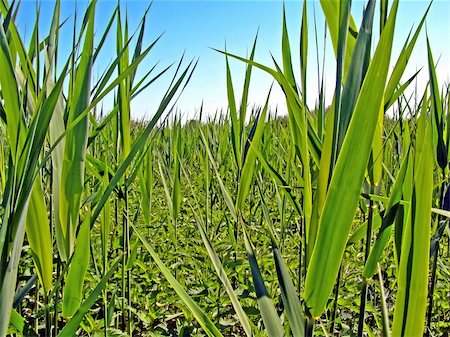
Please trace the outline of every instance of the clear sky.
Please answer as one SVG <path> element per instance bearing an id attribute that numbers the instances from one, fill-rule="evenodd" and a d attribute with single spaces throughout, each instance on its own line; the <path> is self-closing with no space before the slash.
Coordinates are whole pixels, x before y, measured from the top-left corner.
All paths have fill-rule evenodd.
<path id="1" fill-rule="evenodd" d="M 281 27 L 283 2 L 254 0 L 238 1 L 185 1 L 155 0 L 151 7 L 146 25 L 145 45 L 149 45 L 160 34 L 165 33 L 140 68 L 141 75 L 158 61 L 159 70 L 179 60 L 184 51 L 186 59 L 199 58 L 199 64 L 189 85 L 176 105 L 185 119 L 194 117 L 203 101 L 206 113 L 214 114 L 216 110 L 227 109 L 225 67 L 225 57 L 210 48 L 224 49 L 226 45 L 228 51 L 245 57 L 249 53 L 258 28 L 259 33 L 255 60 L 272 67 L 271 53 L 281 65 Z M 439 59 L 437 71 L 440 84 L 448 83 L 450 79 L 450 1 L 434 0 L 426 23 L 435 62 Z M 324 18 L 319 1 L 308 1 L 309 39 L 308 70 L 308 106 L 313 109 L 317 96 L 317 70 L 314 28 L 314 14 L 317 22 L 320 61 L 323 55 Z M 401 0 L 397 18 L 394 46 L 391 62 L 392 67 L 412 27 L 417 27 L 429 1 Z M 137 118 L 149 118 L 154 112 L 170 80 L 170 73 L 154 84 L 132 102 L 133 116 Z M 285 1 L 286 12 L 293 56 L 293 64 L 299 81 L 299 28 L 303 1 Z M 423 67 L 417 83 L 418 90 L 424 90 L 428 76 L 425 31 L 420 36 L 405 74 L 405 79 L 410 77 L 416 70 Z M 69 19 L 60 36 L 62 52 L 59 57 L 65 59 L 64 51 L 70 51 L 75 4 L 79 13 L 83 13 L 87 5 L 87 1 L 62 0 L 61 17 Z M 272 79 L 261 71 L 255 69 L 252 76 L 249 103 L 261 105 L 265 101 Z M 329 105 L 334 90 L 335 74 L 335 60 L 329 37 L 326 42 L 325 64 L 326 98 Z M 24 0 L 17 21 L 20 31 L 29 37 L 34 25 L 36 0 Z M 127 1 L 121 0 L 121 8 L 128 11 L 130 32 L 136 28 L 150 1 L 142 0 Z M 109 0 L 99 0 L 96 13 L 96 32 L 99 39 L 117 3 Z M 115 50 L 115 30 L 107 39 L 107 45 L 94 69 L 97 74 L 101 73 L 114 58 Z M 239 104 L 245 70 L 245 64 L 231 59 L 233 81 L 237 100 Z M 50 24 L 54 1 L 40 1 L 40 30 L 43 36 Z M 281 112 L 286 111 L 283 107 L 283 94 L 276 85 L 269 99 L 272 107 L 279 106 Z M 352 14 L 359 27 L 365 2 L 353 0 Z M 375 40 L 378 39 L 378 15 L 375 19 Z M 78 25 L 83 17 L 77 16 Z M 108 101 L 104 107 L 108 109 Z"/>

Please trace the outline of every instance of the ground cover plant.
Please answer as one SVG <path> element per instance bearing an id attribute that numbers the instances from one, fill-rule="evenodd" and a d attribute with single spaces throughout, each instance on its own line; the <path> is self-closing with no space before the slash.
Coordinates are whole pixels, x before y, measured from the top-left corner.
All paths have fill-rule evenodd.
<path id="1" fill-rule="evenodd" d="M 334 336 L 441 336 L 450 334 L 449 192 L 450 86 L 437 80 L 431 44 L 421 46 L 417 39 L 425 24 L 428 11 L 423 13 L 418 26 L 406 37 L 400 56 L 391 57 L 398 2 L 368 0 L 359 26 L 351 16 L 351 0 L 320 2 L 336 58 L 336 88 L 331 106 L 325 106 L 322 68 L 316 107 L 306 105 L 308 53 L 314 46 L 307 38 L 315 23 L 307 14 L 308 1 L 303 3 L 300 36 L 300 66 L 291 64 L 293 52 L 283 9 L 282 58 L 266 66 L 255 61 L 257 37 L 247 58 L 225 50 L 214 50 L 223 55 L 229 109 L 203 119 L 207 112 L 200 106 L 198 119 L 184 123 L 174 106 L 194 73 L 198 60 L 180 62 L 159 71 L 152 67 L 139 77 L 137 70 L 159 39 L 144 46 L 145 12 L 136 32 L 129 32 L 127 15 L 117 5 L 104 31 L 97 31 L 95 19 L 96 1 L 90 2 L 80 27 L 73 27 L 72 47 L 66 60 L 61 58 L 59 31 L 68 22 L 60 18 L 60 1 L 54 3 L 52 24 L 44 39 L 39 39 L 39 9 L 28 48 L 14 23 L 21 3 L 0 1 L 0 217 L 0 336 L 123 336 Z M 249 93 L 254 71 L 268 72 L 285 94 L 288 116 L 280 116 L 269 108 L 270 90 L 264 106 L 251 108 Z M 150 121 L 136 121 L 131 118 L 131 101 L 149 86 L 157 85 L 161 75 L 173 77 Z M 405 80 L 405 69 L 414 48 L 427 48 L 428 58 L 423 70 L 429 79 L 425 92 L 408 93 L 418 73 Z M 247 66 L 239 103 L 229 62 L 238 60 Z M 116 37 L 116 58 L 108 65 L 98 63 L 108 35 Z M 101 103 L 109 95 L 114 97 L 113 109 L 105 112 Z M 380 32 L 374 31 L 374 13 L 380 12 Z M 93 75 L 93 69 L 101 68 L 99 77 Z"/>

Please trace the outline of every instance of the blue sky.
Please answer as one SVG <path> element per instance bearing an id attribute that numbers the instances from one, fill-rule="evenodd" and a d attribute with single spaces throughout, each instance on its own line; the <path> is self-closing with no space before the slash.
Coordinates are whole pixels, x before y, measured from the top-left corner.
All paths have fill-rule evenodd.
<path id="1" fill-rule="evenodd" d="M 203 101 L 205 111 L 210 114 L 227 107 L 225 68 L 225 57 L 210 48 L 224 49 L 226 44 L 228 51 L 243 56 L 248 55 L 258 28 L 259 32 L 255 61 L 272 66 L 271 53 L 281 64 L 281 26 L 283 2 L 254 0 L 238 1 L 185 1 L 155 0 L 148 15 L 145 38 L 146 46 L 163 32 L 163 36 L 141 67 L 141 75 L 158 61 L 159 70 L 179 60 L 184 51 L 186 59 L 199 58 L 199 64 L 189 85 L 176 105 L 185 119 L 194 118 Z M 435 60 L 439 59 L 438 78 L 441 84 L 450 80 L 450 63 L 449 59 L 450 45 L 450 1 L 437 1 L 433 3 L 427 19 L 427 29 Z M 318 1 L 308 1 L 309 31 L 308 78 L 308 106 L 313 109 L 317 95 L 317 71 L 314 30 L 314 13 L 317 23 L 320 61 L 323 55 L 324 18 Z M 396 59 L 411 28 L 417 26 L 428 5 L 427 1 L 402 0 L 399 7 L 391 66 Z M 133 116 L 137 118 L 149 118 L 154 112 L 171 79 L 169 74 L 144 92 L 132 102 Z M 303 1 L 285 1 L 286 10 L 294 67 L 298 71 L 299 29 Z M 426 41 L 424 31 L 420 36 L 406 72 L 405 80 L 418 69 L 423 68 L 417 82 L 419 92 L 425 87 L 427 79 Z M 254 69 L 252 78 L 249 102 L 261 105 L 265 101 L 272 79 L 261 71 Z M 69 18 L 68 23 L 61 31 L 60 41 L 62 49 L 61 58 L 68 57 L 63 53 L 70 50 L 75 1 L 62 0 L 61 18 Z M 331 103 L 335 77 L 335 61 L 329 37 L 326 43 L 325 66 L 326 102 Z M 32 0 L 24 0 L 17 21 L 19 29 L 25 36 L 29 36 L 33 28 L 36 2 Z M 121 0 L 122 9 L 128 11 L 130 32 L 136 28 L 149 2 L 141 0 L 127 1 Z M 99 39 L 116 5 L 117 1 L 99 0 L 96 15 L 96 29 Z M 95 73 L 101 73 L 114 58 L 115 50 L 115 37 L 113 32 L 108 38 L 107 45 L 94 69 Z M 236 97 L 239 104 L 245 70 L 245 65 L 238 61 L 231 60 L 231 66 Z M 40 2 L 41 10 L 40 30 L 42 34 L 48 31 L 54 3 L 48 0 Z M 279 111 L 284 112 L 282 91 L 275 85 L 270 101 L 272 107 L 279 106 Z M 358 27 L 366 1 L 353 1 L 352 14 Z M 87 1 L 78 1 L 76 5 L 80 14 L 87 7 Z M 375 20 L 375 32 L 378 32 L 378 16 Z M 110 99 L 105 102 L 105 110 L 111 103 Z M 83 19 L 78 15 L 78 23 Z"/>

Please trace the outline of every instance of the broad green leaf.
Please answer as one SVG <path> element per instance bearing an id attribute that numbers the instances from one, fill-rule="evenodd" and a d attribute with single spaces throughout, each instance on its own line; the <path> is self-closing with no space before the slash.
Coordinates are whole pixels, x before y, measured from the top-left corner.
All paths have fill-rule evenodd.
<path id="1" fill-rule="evenodd" d="M 85 155 L 88 135 L 89 121 L 88 117 L 84 116 L 79 124 L 67 133 L 61 175 L 61 186 L 59 205 L 60 211 L 61 235 L 64 239 L 65 244 L 61 257 L 65 262 L 72 255 L 74 248 L 75 232 L 76 234 L 79 213 L 84 183 L 84 171 Z M 90 100 L 90 90 L 91 80 L 94 31 L 95 5 L 85 14 L 89 14 L 87 27 L 81 60 L 74 75 L 73 92 L 69 107 L 68 125 L 81 116 L 85 109 L 89 106 Z"/>
<path id="2" fill-rule="evenodd" d="M 320 3 L 325 16 L 325 20 L 329 31 L 335 55 L 337 55 L 338 44 L 339 26 L 339 10 L 340 2 L 338 1 L 320 0 Z M 356 42 L 356 35 L 357 29 L 355 24 L 353 18 L 350 17 L 348 34 L 345 52 L 345 58 L 343 78 L 345 82 L 347 70 L 349 66 L 350 61 L 354 46 Z"/>
<path id="3" fill-rule="evenodd" d="M 363 83 L 347 133 L 331 179 L 319 227 L 319 231 L 310 262 L 306 277 L 305 290 L 305 301 L 312 317 L 317 318 L 323 313 L 337 276 L 358 202 L 360 192 L 364 177 L 365 168 L 368 161 L 380 107 L 383 103 L 383 93 L 386 82 L 392 45 L 398 1 L 394 1 L 390 15 Z M 358 157 L 358 161 L 351 160 Z"/>
<path id="4" fill-rule="evenodd" d="M 121 255 L 115 259 L 108 271 L 101 279 L 94 289 L 89 295 L 76 312 L 70 320 L 59 333 L 57 337 L 70 337 L 74 336 L 79 328 L 82 321 L 85 315 L 88 311 L 96 302 L 99 296 L 102 291 L 106 286 L 108 281 L 117 269 L 121 260 Z"/>
<path id="5" fill-rule="evenodd" d="M 52 256 L 52 241 L 50 231 L 50 226 L 47 214 L 47 209 L 42 191 L 41 182 L 37 179 L 34 184 L 30 199 L 26 223 L 26 233 L 33 257 L 39 279 L 44 288 L 44 292 L 48 294 L 52 286 L 53 259 Z"/>
<path id="6" fill-rule="evenodd" d="M 371 0 L 368 3 L 364 11 L 364 14 L 362 22 L 350 61 L 348 73 L 342 92 L 341 104 L 338 127 L 337 144 L 337 148 L 340 149 L 352 115 L 361 87 L 363 81 L 367 71 L 368 63 L 370 59 L 370 51 L 372 36 L 373 19 L 375 8 L 375 1 Z M 337 100 L 335 100 L 336 105 Z"/>
<path id="7" fill-rule="evenodd" d="M 414 168 L 414 179 L 412 189 L 411 201 L 402 239 L 402 249 L 398 277 L 398 289 L 395 306 L 392 336 L 406 336 L 418 334 L 422 335 L 424 331 L 427 302 L 430 241 L 430 230 L 433 183 L 432 137 L 431 124 L 425 113 L 421 115 L 418 122 L 418 130 L 415 145 Z"/>
<path id="8" fill-rule="evenodd" d="M 83 297 L 84 280 L 89 266 L 90 254 L 90 225 L 89 227 L 90 212 L 87 212 L 81 225 L 76 241 L 75 251 L 74 252 L 69 267 L 64 288 L 62 308 L 62 313 L 64 317 L 72 317 L 79 308 Z"/>

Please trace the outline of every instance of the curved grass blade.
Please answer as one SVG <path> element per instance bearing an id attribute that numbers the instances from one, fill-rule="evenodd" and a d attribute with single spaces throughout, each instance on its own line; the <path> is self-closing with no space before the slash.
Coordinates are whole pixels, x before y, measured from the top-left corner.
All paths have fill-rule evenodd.
<path id="1" fill-rule="evenodd" d="M 272 249 L 279 283 L 282 297 L 283 305 L 286 311 L 290 327 L 294 336 L 298 336 L 301 337 L 305 335 L 305 321 L 298 295 L 296 291 L 290 274 L 282 257 L 281 252 L 278 246 L 273 226 L 266 203 L 264 202 L 263 193 L 261 187 L 261 178 L 258 184 L 262 202 L 263 215 L 265 219 L 271 239 Z"/>
<path id="2" fill-rule="evenodd" d="M 95 303 L 98 297 L 106 286 L 108 281 L 117 269 L 121 260 L 121 256 L 118 256 L 112 264 L 107 273 L 102 277 L 100 281 L 95 288 L 81 305 L 70 321 L 63 328 L 58 335 L 58 337 L 70 337 L 75 336 L 85 315 L 88 311 Z"/>
<path id="3" fill-rule="evenodd" d="M 247 257 L 250 265 L 256 294 L 258 303 L 266 330 L 269 336 L 274 337 L 285 336 L 281 322 L 274 305 L 269 296 L 260 271 L 259 266 L 252 247 L 248 239 L 244 225 L 241 223 L 242 225 L 244 240 L 247 253 Z"/>
<path id="4" fill-rule="evenodd" d="M 223 284 L 231 301 L 233 306 L 240 321 L 247 336 L 253 336 L 249 319 L 242 307 L 234 291 L 230 281 L 215 250 L 206 233 L 204 229 L 203 221 L 201 219 L 194 210 L 191 204 L 192 210 L 199 230 L 206 249 L 207 249 L 209 256 L 219 278 Z"/>
<path id="5" fill-rule="evenodd" d="M 183 302 L 186 305 L 198 322 L 209 336 L 216 336 L 218 337 L 222 335 L 215 325 L 203 311 L 192 299 L 183 288 L 180 284 L 173 276 L 169 269 L 165 265 L 158 255 L 152 248 L 148 242 L 133 225 L 134 233 L 135 233 L 146 249 L 150 254 L 152 258 L 166 279 L 177 294 Z"/>
<path id="6" fill-rule="evenodd" d="M 79 308 L 82 300 L 84 280 L 86 274 L 89 266 L 90 248 L 90 242 L 89 211 L 85 216 L 80 228 L 76 241 L 75 251 L 74 251 L 68 271 L 64 288 L 62 307 L 62 313 L 64 317 L 72 317 Z"/>

